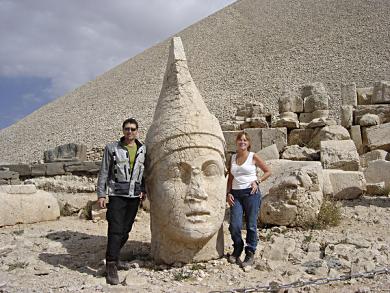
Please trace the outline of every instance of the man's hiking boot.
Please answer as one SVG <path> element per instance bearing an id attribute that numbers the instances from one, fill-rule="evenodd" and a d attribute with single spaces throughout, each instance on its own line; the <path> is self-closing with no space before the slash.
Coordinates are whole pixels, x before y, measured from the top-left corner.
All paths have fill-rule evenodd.
<path id="1" fill-rule="evenodd" d="M 228 262 L 232 264 L 238 264 L 240 260 L 240 258 L 239 260 L 241 254 L 243 250 L 242 246 L 241 248 L 237 248 L 235 247 L 232 254 L 228 257 Z"/>
<path id="2" fill-rule="evenodd" d="M 246 251 L 245 259 L 244 260 L 241 265 L 242 268 L 249 267 L 247 266 L 252 266 L 254 262 L 254 252 L 247 250 L 249 251 Z"/>
<path id="3" fill-rule="evenodd" d="M 119 284 L 119 280 L 117 268 L 117 265 L 115 261 L 108 261 L 106 264 L 106 280 L 107 284 L 115 285 Z"/>

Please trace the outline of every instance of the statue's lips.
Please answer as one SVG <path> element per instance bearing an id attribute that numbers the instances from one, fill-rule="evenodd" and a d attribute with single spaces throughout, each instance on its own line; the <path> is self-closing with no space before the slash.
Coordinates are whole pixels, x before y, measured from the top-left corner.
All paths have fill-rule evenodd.
<path id="1" fill-rule="evenodd" d="M 206 210 L 194 210 L 187 213 L 186 212 L 186 216 L 190 222 L 194 223 L 198 223 L 205 222 L 210 214 L 210 212 Z"/>

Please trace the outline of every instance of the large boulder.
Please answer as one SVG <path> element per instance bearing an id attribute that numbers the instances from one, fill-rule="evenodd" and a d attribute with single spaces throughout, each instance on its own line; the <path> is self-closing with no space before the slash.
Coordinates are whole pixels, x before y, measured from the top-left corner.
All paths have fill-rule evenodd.
<path id="1" fill-rule="evenodd" d="M 359 125 L 363 127 L 368 127 L 378 125 L 380 124 L 380 119 L 378 115 L 374 114 L 367 113 L 363 115 L 359 121 Z"/>
<path id="2" fill-rule="evenodd" d="M 0 190 L 0 227 L 2 226 L 13 225 L 21 223 L 25 224 L 30 223 L 34 223 L 44 221 L 55 220 L 60 217 L 60 209 L 56 198 L 50 193 L 40 190 L 36 190 L 32 193 L 34 187 L 28 187 L 25 191 L 24 188 L 19 188 L 19 193 L 13 193 L 17 190 L 13 189 L 8 191 L 6 190 Z"/>
<path id="3" fill-rule="evenodd" d="M 371 127 L 366 130 L 368 146 L 371 150 L 378 149 L 382 149 L 390 152 L 390 122 L 384 124 Z"/>
<path id="4" fill-rule="evenodd" d="M 276 144 L 272 144 L 272 145 L 266 147 L 257 152 L 257 155 L 259 155 L 261 159 L 266 160 L 264 161 L 273 160 L 279 159 L 279 152 L 277 147 Z"/>
<path id="5" fill-rule="evenodd" d="M 375 183 L 384 182 L 385 184 L 385 188 L 386 190 L 390 190 L 390 161 L 379 160 L 375 160 L 375 161 L 368 162 L 368 167 L 364 170 L 364 174 L 367 181 L 367 183 Z"/>
<path id="6" fill-rule="evenodd" d="M 260 189 L 263 195 L 260 217 L 261 223 L 270 224 L 292 226 L 300 226 L 316 219 L 322 203 L 323 197 L 322 187 L 323 183 L 322 168 L 320 162 L 297 162 L 285 160 L 272 160 L 267 162 L 273 174 L 271 177 L 260 185 Z"/>
<path id="7" fill-rule="evenodd" d="M 354 199 L 360 197 L 366 190 L 366 181 L 362 172 L 356 171 L 331 170 L 330 170 L 324 170 L 324 175 L 325 181 L 329 179 L 333 191 L 332 196 L 336 199 Z"/>
<path id="8" fill-rule="evenodd" d="M 54 162 L 58 162 L 81 161 L 85 161 L 86 159 L 86 146 L 81 144 L 70 143 L 58 146 L 53 149 L 48 150 L 44 152 L 44 161 L 47 163 Z"/>
<path id="9" fill-rule="evenodd" d="M 367 167 L 369 162 L 377 160 L 385 160 L 390 161 L 390 153 L 386 151 L 377 149 L 379 150 L 374 150 L 366 153 L 360 156 L 360 162 L 362 167 Z"/>
<path id="10" fill-rule="evenodd" d="M 282 154 L 282 159 L 300 161 L 315 161 L 320 159 L 320 156 L 319 151 L 305 147 L 301 147 L 297 145 L 293 145 L 291 146 L 287 146 Z"/>
<path id="11" fill-rule="evenodd" d="M 313 112 L 317 110 L 328 110 L 329 108 L 329 96 L 326 94 L 315 94 L 305 97 L 304 102 L 304 112 Z"/>
<path id="12" fill-rule="evenodd" d="M 381 104 L 390 103 L 390 81 L 379 81 L 374 83 L 374 86 L 372 98 L 372 103 L 375 104 Z"/>
<path id="13" fill-rule="evenodd" d="M 342 140 L 338 141 L 321 141 L 321 149 L 320 151 L 321 159 L 324 169 L 340 169 L 346 171 L 358 171 L 360 166 L 360 159 L 355 145 L 352 140 Z"/>
<path id="14" fill-rule="evenodd" d="M 327 126 L 320 129 L 313 133 L 313 136 L 308 146 L 309 147 L 315 149 L 319 149 L 322 141 L 339 140 L 351 140 L 350 135 L 347 129 L 340 125 L 330 125 L 332 126 Z"/>

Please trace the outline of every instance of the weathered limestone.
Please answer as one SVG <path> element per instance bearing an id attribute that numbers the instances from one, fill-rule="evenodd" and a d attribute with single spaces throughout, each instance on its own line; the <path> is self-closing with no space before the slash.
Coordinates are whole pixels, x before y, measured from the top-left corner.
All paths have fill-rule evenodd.
<path id="1" fill-rule="evenodd" d="M 19 174 L 16 172 L 11 171 L 5 168 L 2 169 L 4 170 L 0 170 L 0 185 L 3 184 L 18 184 L 19 182 Z"/>
<path id="2" fill-rule="evenodd" d="M 329 96 L 326 94 L 314 94 L 309 96 L 305 97 L 304 102 L 304 111 L 307 112 L 313 112 L 317 110 L 328 110 L 329 104 L 328 106 L 329 100 Z"/>
<path id="3" fill-rule="evenodd" d="M 350 128 L 352 126 L 353 122 L 353 106 L 349 105 L 344 105 L 342 106 L 341 107 L 341 125 L 346 128 Z"/>
<path id="4" fill-rule="evenodd" d="M 323 182 L 322 168 L 320 162 L 296 162 L 285 160 L 272 160 L 267 162 L 273 172 L 273 176 L 259 186 L 263 194 L 260 216 L 262 223 L 290 226 L 299 226 L 314 220 L 317 216 L 321 206 L 323 198 L 323 194 L 322 190 Z"/>
<path id="5" fill-rule="evenodd" d="M 287 129 L 285 128 L 269 128 L 267 129 L 262 129 L 262 148 L 269 146 L 273 144 L 276 144 L 279 151 L 280 153 L 287 144 Z"/>
<path id="6" fill-rule="evenodd" d="M 323 118 L 325 119 L 328 118 L 329 114 L 329 110 L 316 110 L 311 113 L 312 115 L 312 119 Z"/>
<path id="7" fill-rule="evenodd" d="M 375 104 L 379 104 L 390 103 L 390 82 L 388 81 L 379 81 L 374 83 L 374 86 L 372 98 L 372 103 Z"/>
<path id="8" fill-rule="evenodd" d="M 297 94 L 293 92 L 285 92 L 279 100 L 279 113 L 286 112 L 292 112 L 299 113 L 303 112 L 303 99 Z"/>
<path id="9" fill-rule="evenodd" d="M 363 148 L 362 135 L 360 125 L 352 125 L 349 131 L 350 133 L 351 138 L 354 142 L 357 150 L 359 154 L 362 154 L 363 152 Z"/>
<path id="10" fill-rule="evenodd" d="M 368 127 L 378 125 L 380 124 L 380 119 L 378 115 L 374 114 L 367 113 L 363 115 L 359 121 L 359 125 L 363 127 Z"/>
<path id="11" fill-rule="evenodd" d="M 227 152 L 235 152 L 236 150 L 236 141 L 237 135 L 242 131 L 223 131 L 224 138 L 226 143 L 226 148 Z"/>
<path id="12" fill-rule="evenodd" d="M 312 113 L 300 113 L 299 116 L 299 122 L 304 123 L 310 123 L 313 118 L 312 115 Z"/>
<path id="13" fill-rule="evenodd" d="M 315 149 L 319 149 L 320 148 L 320 144 L 322 141 L 337 140 L 350 140 L 350 135 L 347 129 L 342 126 L 338 125 L 330 125 L 332 126 L 327 126 L 320 129 L 313 133 L 313 137 L 308 145 L 308 147 Z"/>
<path id="14" fill-rule="evenodd" d="M 390 161 L 390 153 L 386 151 L 377 149 L 379 150 L 374 150 L 366 153 L 360 156 L 360 163 L 362 167 L 367 167 L 369 162 L 377 160 L 386 160 Z"/>
<path id="15" fill-rule="evenodd" d="M 15 194 L 32 194 L 37 192 L 36 186 L 32 184 L 28 184 L 22 185 L 24 184 L 20 184 L 16 185 L 1 185 L 0 188 L 0 193 Z"/>
<path id="16" fill-rule="evenodd" d="M 248 117 L 250 118 L 246 118 L 245 120 L 241 125 L 240 123 L 240 127 L 242 130 L 248 128 L 268 128 L 268 122 L 267 122 L 265 117 Z"/>
<path id="17" fill-rule="evenodd" d="M 324 170 L 324 177 L 328 176 L 332 186 L 333 194 L 334 199 L 354 199 L 360 197 L 366 190 L 366 181 L 362 172 L 356 171 L 331 170 L 330 170 Z"/>
<path id="18" fill-rule="evenodd" d="M 151 244 L 151 253 L 155 262 L 171 264 L 178 262 L 186 263 L 208 260 L 221 257 L 223 253 L 223 235 L 222 226 L 225 210 L 225 202 L 226 180 L 224 174 L 224 164 L 225 140 L 218 121 L 208 110 L 189 72 L 183 46 L 180 38 L 176 37 L 172 39 L 167 67 L 160 95 L 154 115 L 152 124 L 146 136 L 147 154 L 147 185 L 150 202 L 151 226 L 152 237 Z"/>
<path id="19" fill-rule="evenodd" d="M 262 137 L 262 129 L 260 128 L 248 128 L 244 130 L 249 136 L 251 140 L 251 150 L 252 152 L 256 152 L 262 149 L 261 139 Z M 235 143 L 235 147 L 234 151 L 236 151 L 236 145 Z"/>
<path id="20" fill-rule="evenodd" d="M 53 163 L 47 163 L 46 166 L 47 166 L 46 170 L 46 174 L 47 176 L 64 175 L 65 173 L 64 164 L 59 162 L 55 162 Z"/>
<path id="21" fill-rule="evenodd" d="M 358 171 L 359 167 L 360 159 L 355 146 L 354 142 L 351 140 L 342 140 L 338 141 L 332 140 L 334 141 L 321 141 L 321 160 L 322 164 L 325 169 L 340 169 L 346 171 Z"/>
<path id="22" fill-rule="evenodd" d="M 379 160 L 375 160 L 375 161 L 368 162 L 368 167 L 364 170 L 364 174 L 367 181 L 367 183 L 374 183 L 385 182 L 385 189 L 389 191 L 390 189 L 390 161 Z"/>
<path id="23" fill-rule="evenodd" d="M 380 124 L 390 122 L 390 104 L 378 104 L 376 105 L 358 105 L 355 110 L 354 113 L 354 122 L 355 124 L 359 124 L 359 122 L 362 116 L 367 113 L 372 114 L 378 115 L 380 119 Z"/>
<path id="24" fill-rule="evenodd" d="M 358 105 L 367 105 L 371 104 L 371 102 L 373 91 L 373 87 L 368 87 L 366 88 L 357 88 L 357 93 Z"/>
<path id="25" fill-rule="evenodd" d="M 367 143 L 370 150 L 378 149 L 382 149 L 386 151 L 390 152 L 390 122 L 388 123 L 379 125 L 367 128 L 366 132 L 367 136 Z"/>
<path id="26" fill-rule="evenodd" d="M 324 86 L 321 82 L 315 82 L 310 84 L 304 85 L 301 88 L 301 97 L 304 98 L 308 96 L 318 94 L 322 94 L 326 93 L 326 90 Z"/>
<path id="27" fill-rule="evenodd" d="M 314 132 L 314 130 L 312 129 L 307 128 L 305 129 L 295 129 L 291 131 L 288 135 L 288 145 L 295 145 L 304 146 L 308 145 L 311 139 Z"/>
<path id="28" fill-rule="evenodd" d="M 55 147 L 54 149 L 48 150 L 44 152 L 44 162 L 48 163 L 51 162 L 57 162 L 80 161 L 86 161 L 86 147 L 85 145 L 70 143 L 69 144 L 65 144 L 60 146 Z"/>
<path id="29" fill-rule="evenodd" d="M 389 191 L 388 192 L 385 188 L 385 182 L 379 182 L 377 183 L 367 183 L 367 186 L 366 195 L 373 196 L 383 196 L 388 195 Z"/>
<path id="30" fill-rule="evenodd" d="M 272 126 L 273 127 L 285 127 L 288 129 L 295 129 L 299 128 L 299 122 L 297 114 L 293 112 L 283 112 L 281 113 L 280 114 L 280 118 L 273 123 Z"/>
<path id="31" fill-rule="evenodd" d="M 279 152 L 277 147 L 276 144 L 272 144 L 272 145 L 266 147 L 257 152 L 257 155 L 261 156 L 259 157 L 266 161 L 270 160 L 274 160 L 279 159 Z"/>
<path id="32" fill-rule="evenodd" d="M 319 151 L 305 147 L 301 147 L 297 145 L 290 145 L 292 146 L 287 146 L 282 154 L 282 159 L 298 161 L 315 161 L 320 159 L 320 156 Z"/>
<path id="33" fill-rule="evenodd" d="M 64 164 L 64 168 L 65 172 L 68 172 L 74 174 L 87 174 L 91 175 L 96 174 L 98 173 L 100 169 L 101 164 L 100 160 L 95 162 L 74 162 L 66 163 Z"/>
<path id="34" fill-rule="evenodd" d="M 60 211 L 58 203 L 55 197 L 49 193 L 39 190 L 31 194 L 32 188 L 28 187 L 25 191 L 22 186 L 19 190 L 22 193 L 14 193 L 17 188 L 6 190 L 0 190 L 0 226 L 14 225 L 20 223 L 34 223 L 44 221 L 55 220 L 60 217 Z M 10 194 L 6 191 L 12 192 Z"/>
<path id="35" fill-rule="evenodd" d="M 9 165 L 4 165 L 0 166 L 8 169 L 11 171 L 16 172 L 20 175 L 18 176 L 31 176 L 31 166 L 27 164 L 7 164 Z"/>
<path id="36" fill-rule="evenodd" d="M 320 127 L 329 126 L 337 125 L 336 121 L 334 119 L 330 118 L 314 118 L 316 119 L 312 119 L 312 120 L 307 126 L 307 128 L 316 128 Z"/>
<path id="37" fill-rule="evenodd" d="M 341 91 L 342 105 L 358 106 L 357 105 L 357 98 L 356 83 L 350 83 L 348 84 L 343 84 L 341 87 Z"/>

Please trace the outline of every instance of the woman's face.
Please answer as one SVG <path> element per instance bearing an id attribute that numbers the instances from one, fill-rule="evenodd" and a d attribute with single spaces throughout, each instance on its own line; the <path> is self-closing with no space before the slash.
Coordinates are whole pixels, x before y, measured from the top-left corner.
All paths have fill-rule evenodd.
<path id="1" fill-rule="evenodd" d="M 245 135 L 242 135 L 241 137 L 236 140 L 236 143 L 237 151 L 240 150 L 248 150 L 249 146 L 250 148 L 250 143 L 248 139 L 247 139 Z"/>
<path id="2" fill-rule="evenodd" d="M 202 239 L 206 239 L 212 236 L 218 231 L 222 224 L 224 216 L 225 206 L 225 201 L 226 179 L 224 173 L 224 163 L 219 153 L 215 150 L 204 148 L 191 148 L 183 150 L 177 151 L 162 160 L 155 166 L 150 179 L 151 183 L 148 182 L 148 186 L 151 200 L 151 212 L 156 219 L 155 223 L 159 226 L 161 233 L 166 233 L 171 238 L 186 242 L 191 242 Z"/>

